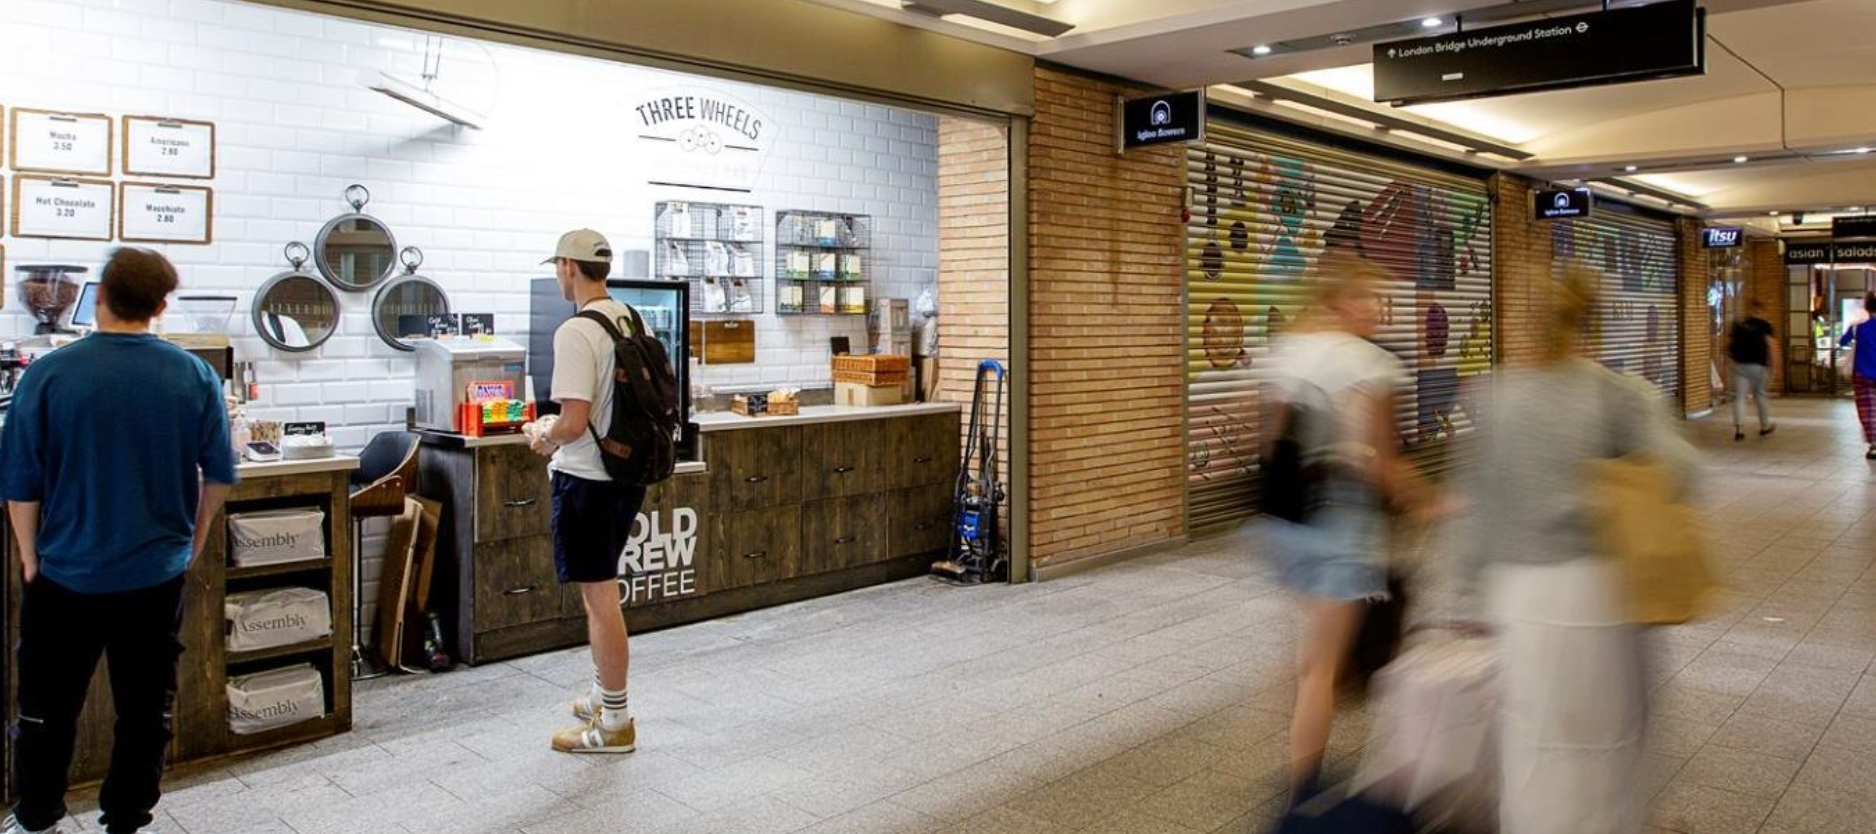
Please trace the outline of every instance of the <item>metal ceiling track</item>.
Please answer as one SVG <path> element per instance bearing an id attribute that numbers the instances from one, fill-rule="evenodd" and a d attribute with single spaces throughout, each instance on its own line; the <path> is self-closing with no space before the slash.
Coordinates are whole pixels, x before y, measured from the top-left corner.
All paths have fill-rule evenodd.
<path id="1" fill-rule="evenodd" d="M 904 10 L 936 17 L 955 14 L 1001 25 L 1052 38 L 1061 36 L 1076 27 L 1072 24 L 983 0 L 902 0 L 901 6 Z"/>

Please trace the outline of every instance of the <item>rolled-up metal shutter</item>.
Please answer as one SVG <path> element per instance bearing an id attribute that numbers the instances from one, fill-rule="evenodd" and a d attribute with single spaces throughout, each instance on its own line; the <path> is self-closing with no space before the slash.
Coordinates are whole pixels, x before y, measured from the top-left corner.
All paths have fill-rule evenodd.
<path id="1" fill-rule="evenodd" d="M 1259 388 L 1268 375 L 1270 339 L 1302 311 L 1308 299 L 1304 281 L 1327 251 L 1343 252 L 1365 258 L 1386 271 L 1384 324 L 1377 341 L 1401 358 L 1411 374 L 1402 384 L 1401 434 L 1408 448 L 1435 454 L 1444 441 L 1471 428 L 1461 387 L 1468 378 L 1489 372 L 1493 357 L 1491 209 L 1483 181 L 1215 120 L 1211 121 L 1206 144 L 1188 149 L 1190 203 L 1187 262 L 1189 523 L 1192 530 L 1220 526 L 1252 514 L 1255 459 L 1262 442 Z"/>
<path id="2" fill-rule="evenodd" d="M 1678 256 L 1678 237 L 1671 221 L 1645 216 L 1622 204 L 1598 204 L 1589 218 L 1555 222 L 1552 227 L 1553 269 L 1559 273 L 1575 263 L 1602 275 L 1599 326 L 1592 345 L 1592 355 L 1613 369 L 1644 376 L 1671 396 L 1679 396 L 1681 383 L 1679 363 L 1681 340 Z"/>

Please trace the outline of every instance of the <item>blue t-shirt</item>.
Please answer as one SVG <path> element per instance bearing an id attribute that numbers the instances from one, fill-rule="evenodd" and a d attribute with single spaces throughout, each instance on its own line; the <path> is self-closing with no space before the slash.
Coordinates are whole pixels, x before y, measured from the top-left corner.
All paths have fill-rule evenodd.
<path id="1" fill-rule="evenodd" d="M 1876 380 L 1876 317 L 1849 328 L 1840 341 L 1840 345 L 1848 345 L 1854 341 L 1854 371 L 1857 376 L 1870 380 Z"/>
<path id="2" fill-rule="evenodd" d="M 8 501 L 42 502 L 38 546 L 42 574 L 61 586 L 82 593 L 112 593 L 156 586 L 181 574 L 189 566 L 201 480 L 233 485 L 236 471 L 221 383 L 206 362 L 150 334 L 96 333 L 33 362 L 20 379 L 0 442 L 0 491 Z"/>

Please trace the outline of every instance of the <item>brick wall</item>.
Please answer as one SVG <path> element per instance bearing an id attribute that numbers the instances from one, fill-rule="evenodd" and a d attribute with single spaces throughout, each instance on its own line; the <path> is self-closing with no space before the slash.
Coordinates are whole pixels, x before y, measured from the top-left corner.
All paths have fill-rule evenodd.
<path id="1" fill-rule="evenodd" d="M 1118 85 L 1048 68 L 1038 68 L 1035 116 L 1029 142 L 1031 444 L 1032 560 L 1040 567 L 1165 540 L 1183 533 L 1183 311 L 1181 277 L 1183 150 L 1175 147 L 1114 153 L 1112 118 Z"/>
<path id="2" fill-rule="evenodd" d="M 1534 220 L 1528 205 L 1535 182 L 1511 174 L 1496 174 L 1487 184 L 1493 199 L 1494 266 L 1497 355 L 1500 365 L 1517 366 L 1533 364 L 1543 359 L 1547 348 L 1544 337 L 1551 296 L 1553 247 L 1549 228 Z"/>
<path id="3" fill-rule="evenodd" d="M 1684 413 L 1694 413 L 1711 408 L 1713 403 L 1712 377 L 1714 365 L 1713 347 L 1709 332 L 1710 309 L 1707 296 L 1710 280 L 1707 256 L 1701 241 L 1701 223 L 1695 218 L 1679 218 L 1675 224 L 1678 232 L 1681 312 L 1680 316 L 1682 399 Z"/>
<path id="4" fill-rule="evenodd" d="M 1769 390 L 1775 393 L 1785 392 L 1786 372 L 1784 358 L 1789 326 L 1787 311 L 1787 271 L 1777 241 L 1772 239 L 1750 240 L 1746 245 L 1743 296 L 1746 301 L 1759 300 L 1765 307 L 1764 317 L 1773 324 L 1775 334 Z"/>
<path id="5" fill-rule="evenodd" d="M 968 408 L 973 395 L 977 364 L 988 357 L 1010 365 L 1009 154 L 1007 127 L 943 115 L 939 119 L 938 200 L 939 255 L 937 285 L 941 330 L 937 399 L 962 403 Z M 999 431 L 999 475 L 1007 486 L 1009 469 L 1009 394 L 1006 388 L 1004 408 L 997 416 Z M 961 428 L 968 436 L 968 412 Z"/>

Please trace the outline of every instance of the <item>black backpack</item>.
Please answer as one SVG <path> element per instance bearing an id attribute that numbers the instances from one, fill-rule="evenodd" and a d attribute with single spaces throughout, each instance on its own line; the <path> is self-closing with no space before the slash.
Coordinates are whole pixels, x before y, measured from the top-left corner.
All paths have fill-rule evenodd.
<path id="1" fill-rule="evenodd" d="M 681 428 L 679 383 L 665 345 L 648 331 L 638 312 L 628 306 L 635 335 L 627 336 L 605 315 L 591 310 L 578 312 L 578 317 L 599 323 L 613 340 L 615 367 L 609 431 L 602 438 L 589 419 L 588 428 L 599 448 L 604 469 L 616 484 L 650 486 L 670 478 L 675 472 L 677 436 Z"/>

